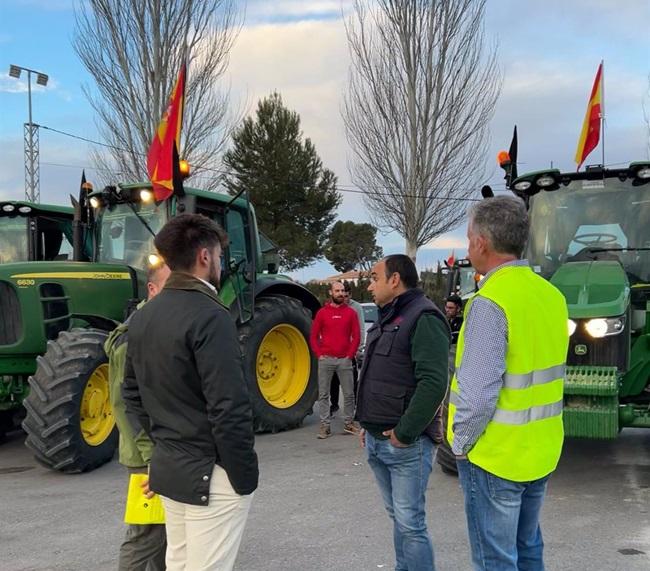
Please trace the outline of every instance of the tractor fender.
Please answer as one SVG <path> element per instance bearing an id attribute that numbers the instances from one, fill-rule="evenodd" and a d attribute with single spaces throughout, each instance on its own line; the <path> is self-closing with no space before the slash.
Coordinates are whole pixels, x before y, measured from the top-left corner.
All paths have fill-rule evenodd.
<path id="1" fill-rule="evenodd" d="M 321 306 L 317 297 L 306 288 L 298 283 L 284 279 L 275 277 L 273 278 L 262 278 L 257 280 L 255 286 L 255 299 L 264 296 L 278 294 L 287 296 L 299 300 L 312 314 L 313 318 Z"/>

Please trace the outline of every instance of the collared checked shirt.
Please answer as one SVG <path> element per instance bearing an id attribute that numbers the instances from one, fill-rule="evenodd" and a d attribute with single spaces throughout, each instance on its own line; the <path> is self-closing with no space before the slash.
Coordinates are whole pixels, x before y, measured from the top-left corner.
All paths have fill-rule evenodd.
<path id="1" fill-rule="evenodd" d="M 452 450 L 455 455 L 465 455 L 470 451 L 494 415 L 506 368 L 505 363 L 508 339 L 508 330 L 506 317 L 503 311 L 496 303 L 479 295 L 473 299 L 469 311 L 465 316 L 464 347 L 460 366 L 456 374 L 458 382 L 459 397 L 454 420 L 454 436 Z M 495 272 L 507 266 L 529 266 L 528 260 L 515 260 L 500 265 L 488 272 L 478 284 L 479 291 Z"/>

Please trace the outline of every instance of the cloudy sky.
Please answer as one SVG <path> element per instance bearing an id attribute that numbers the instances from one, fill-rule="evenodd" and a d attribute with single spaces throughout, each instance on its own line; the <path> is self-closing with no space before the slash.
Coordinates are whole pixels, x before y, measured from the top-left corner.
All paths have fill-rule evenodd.
<path id="1" fill-rule="evenodd" d="M 488 0 L 485 26 L 490 39 L 498 44 L 499 60 L 504 76 L 503 89 L 491 127 L 491 145 L 478 151 L 487 159 L 493 187 L 502 188 L 502 175 L 495 162 L 496 153 L 509 145 L 513 124 L 518 124 L 520 172 L 553 166 L 566 170 L 574 170 L 573 156 L 593 79 L 600 59 L 605 59 L 606 164 L 627 163 L 647 157 L 647 136 L 642 104 L 650 71 L 650 0 Z M 252 112 L 258 100 L 276 89 L 282 94 L 285 104 L 300 114 L 304 134 L 312 139 L 324 164 L 338 175 L 341 187 L 352 187 L 347 165 L 350 156 L 339 111 L 346 85 L 349 60 L 343 22 L 351 0 L 249 0 L 245 7 L 245 22 L 231 56 L 228 78 L 234 103 Z M 82 92 L 80 85 L 93 83 L 71 47 L 74 24 L 73 0 L 0 0 L 0 182 L 0 199 L 24 197 L 23 123 L 27 121 L 27 82 L 8 77 L 9 63 L 43 71 L 51 77 L 47 87 L 33 89 L 33 122 L 91 139 L 98 139 L 93 113 Z M 41 129 L 40 142 L 42 202 L 60 203 L 77 190 L 82 166 L 92 179 L 89 156 L 91 145 Z M 463 226 L 419 250 L 418 266 L 432 266 L 454 249 L 458 257 L 466 252 Z M 345 192 L 339 215 L 342 220 L 369 221 L 359 195 Z M 403 252 L 403 239 L 395 233 L 381 233 L 379 240 L 386 253 Z M 325 261 L 294 274 L 301 280 L 328 275 L 334 271 Z M 600 149 L 596 150 L 587 162 L 600 162 Z"/>

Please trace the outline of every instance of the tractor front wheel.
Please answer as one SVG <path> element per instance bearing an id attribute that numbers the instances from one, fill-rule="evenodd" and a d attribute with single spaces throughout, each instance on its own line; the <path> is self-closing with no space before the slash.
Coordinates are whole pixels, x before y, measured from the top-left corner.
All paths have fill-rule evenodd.
<path id="1" fill-rule="evenodd" d="M 103 348 L 107 335 L 104 331 L 93 329 L 76 329 L 69 332 L 62 332 L 55 341 L 50 341 L 45 355 L 37 359 L 37 371 L 29 378 L 30 392 L 24 402 L 26 413 L 23 427 L 27 433 L 26 445 L 32 450 L 37 461 L 51 469 L 70 473 L 90 471 L 111 460 L 117 445 L 118 437 L 109 397 L 108 360 Z"/>
<path id="2" fill-rule="evenodd" d="M 304 418 L 311 412 L 318 393 L 317 364 L 309 349 L 309 336 L 311 325 L 311 313 L 296 299 L 283 295 L 271 295 L 256 300 L 254 319 L 239 327 L 239 337 L 244 363 L 244 372 L 252 404 L 256 432 L 275 432 L 300 426 Z"/>

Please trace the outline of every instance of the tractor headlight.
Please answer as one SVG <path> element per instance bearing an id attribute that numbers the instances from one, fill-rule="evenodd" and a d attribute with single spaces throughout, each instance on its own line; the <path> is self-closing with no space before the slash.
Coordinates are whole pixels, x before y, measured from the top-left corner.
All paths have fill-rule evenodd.
<path id="1" fill-rule="evenodd" d="M 625 325 L 625 319 L 624 315 L 619 317 L 609 318 L 600 318 L 592 319 L 586 322 L 585 323 L 585 328 L 587 332 L 591 337 L 596 338 L 620 334 L 623 330 Z"/>
<path id="2" fill-rule="evenodd" d="M 89 202 L 92 208 L 97 209 L 101 206 L 101 200 L 100 198 L 96 196 L 92 196 L 89 200 Z"/>
<path id="3" fill-rule="evenodd" d="M 2 206 L 2 211 L 5 212 L 13 212 L 15 209 L 14 205 L 10 204 L 6 204 Z"/>
<path id="4" fill-rule="evenodd" d="M 547 174 L 539 177 L 536 181 L 536 183 L 539 187 L 544 188 L 549 187 L 555 184 L 555 179 L 551 176 Z"/>
<path id="5" fill-rule="evenodd" d="M 575 331 L 577 327 L 577 323 L 574 321 L 570 319 L 568 319 L 568 332 L 569 336 L 572 336 Z"/>
<path id="6" fill-rule="evenodd" d="M 637 177 L 644 180 L 649 179 L 650 179 L 650 167 L 646 167 L 639 169 L 637 172 Z"/>
<path id="7" fill-rule="evenodd" d="M 32 210 L 32 208 L 28 206 L 20 206 L 18 209 L 19 212 L 23 214 L 27 214 L 31 212 Z"/>
<path id="8" fill-rule="evenodd" d="M 524 191 L 528 190 L 531 186 L 531 182 L 526 180 L 518 182 L 514 185 L 515 189 L 519 191 Z"/>
<path id="9" fill-rule="evenodd" d="M 163 261 L 161 257 L 156 254 L 150 254 L 147 259 L 149 267 L 153 269 L 158 267 L 162 265 Z"/>
<path id="10" fill-rule="evenodd" d="M 140 198 L 143 203 L 148 203 L 152 201 L 154 197 L 154 196 L 153 192 L 149 190 L 144 189 L 140 191 Z"/>

